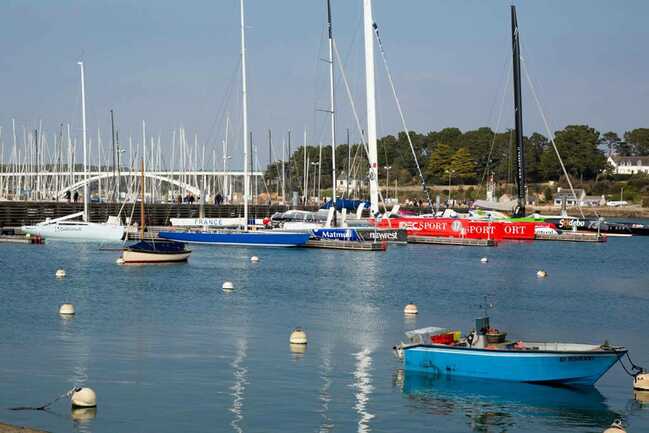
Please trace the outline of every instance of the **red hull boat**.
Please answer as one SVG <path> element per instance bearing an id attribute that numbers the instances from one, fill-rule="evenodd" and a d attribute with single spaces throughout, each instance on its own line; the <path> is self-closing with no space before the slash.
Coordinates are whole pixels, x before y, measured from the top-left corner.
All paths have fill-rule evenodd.
<path id="1" fill-rule="evenodd" d="M 408 235 L 439 237 L 451 237 L 477 239 L 510 240 L 534 240 L 536 228 L 542 228 L 555 229 L 555 224 L 539 222 L 501 220 L 491 221 L 475 220 L 463 218 L 431 217 L 410 217 L 398 216 L 400 217 L 384 218 L 376 220 L 371 219 L 372 224 L 380 228 L 396 228 L 405 229 Z"/>

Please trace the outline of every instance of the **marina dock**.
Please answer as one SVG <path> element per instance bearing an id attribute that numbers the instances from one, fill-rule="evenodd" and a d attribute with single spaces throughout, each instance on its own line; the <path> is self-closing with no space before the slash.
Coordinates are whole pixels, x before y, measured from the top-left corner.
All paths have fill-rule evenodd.
<path id="1" fill-rule="evenodd" d="M 0 243 L 26 244 L 44 244 L 45 240 L 39 236 L 30 236 L 30 237 L 23 235 L 0 235 Z"/>
<path id="2" fill-rule="evenodd" d="M 408 236 L 408 243 L 423 244 L 449 245 L 466 246 L 493 247 L 497 245 L 496 241 L 492 239 L 478 239 L 464 238 L 446 237 L 424 236 Z"/>
<path id="3" fill-rule="evenodd" d="M 535 240 L 550 241 L 557 241 L 580 242 L 607 242 L 607 236 L 595 233 L 586 232 L 582 232 L 564 231 L 557 234 L 541 233 L 537 233 L 535 236 Z"/>
<path id="4" fill-rule="evenodd" d="M 303 247 L 307 248 L 333 249 L 338 250 L 367 251 L 383 251 L 387 250 L 387 242 L 350 241 L 336 240 L 315 240 L 313 239 L 308 241 Z"/>

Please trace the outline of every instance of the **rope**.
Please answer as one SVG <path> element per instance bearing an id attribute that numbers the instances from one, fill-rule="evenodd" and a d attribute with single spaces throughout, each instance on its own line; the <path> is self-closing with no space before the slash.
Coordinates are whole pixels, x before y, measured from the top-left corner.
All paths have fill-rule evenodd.
<path id="1" fill-rule="evenodd" d="M 626 356 L 628 360 L 631 365 L 631 371 L 625 366 L 622 360 L 624 358 L 619 358 L 618 361 L 623 368 L 626 373 L 631 377 L 635 377 L 645 372 L 644 368 L 637 365 L 632 361 L 628 352 L 626 352 Z"/>
<path id="2" fill-rule="evenodd" d="M 65 397 L 69 397 L 75 392 L 79 391 L 82 388 L 78 387 L 75 387 L 60 395 L 53 400 L 41 406 L 36 407 L 22 406 L 10 408 L 8 409 L 14 411 L 25 410 L 36 410 L 45 411 L 50 406 L 61 399 Z"/>

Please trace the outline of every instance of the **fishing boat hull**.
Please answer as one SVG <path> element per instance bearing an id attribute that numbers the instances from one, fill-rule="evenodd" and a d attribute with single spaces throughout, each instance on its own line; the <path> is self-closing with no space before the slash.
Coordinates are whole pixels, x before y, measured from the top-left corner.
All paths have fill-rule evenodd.
<path id="1" fill-rule="evenodd" d="M 394 217 L 377 220 L 370 220 L 379 228 L 394 228 L 405 229 L 409 236 L 421 236 L 450 237 L 474 239 L 511 240 L 534 240 L 537 229 L 554 229 L 554 225 L 546 222 L 501 220 L 493 221 L 476 220 L 465 218 L 423 217 Z"/>
<path id="2" fill-rule="evenodd" d="M 619 358 L 625 354 L 627 350 L 619 349 L 592 351 L 546 351 L 524 350 L 500 350 L 459 347 L 452 347 L 441 345 L 421 345 L 403 349 L 404 369 L 406 370 L 432 374 L 518 382 L 579 385 L 592 385 L 616 363 Z"/>
<path id="3" fill-rule="evenodd" d="M 272 232 L 265 231 L 241 232 L 235 231 L 229 232 L 225 231 L 203 232 L 173 232 L 165 231 L 159 233 L 159 237 L 166 239 L 189 243 L 215 245 L 251 246 L 268 247 L 294 247 L 304 245 L 310 237 L 310 233 Z"/>
<path id="4" fill-rule="evenodd" d="M 45 223 L 29 226 L 24 226 L 20 229 L 25 233 L 40 236 L 46 239 L 82 241 L 117 242 L 123 240 L 125 231 L 124 227 L 120 225 L 100 223 L 93 223 L 78 221 L 56 221 L 58 222 Z"/>

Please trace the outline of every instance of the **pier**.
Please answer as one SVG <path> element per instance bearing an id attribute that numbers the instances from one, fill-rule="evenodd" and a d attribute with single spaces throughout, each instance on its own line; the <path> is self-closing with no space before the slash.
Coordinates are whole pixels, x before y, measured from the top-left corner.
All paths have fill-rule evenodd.
<path id="1" fill-rule="evenodd" d="M 586 232 L 580 232 L 564 231 L 557 234 L 541 233 L 537 233 L 535 236 L 535 240 L 550 241 L 557 241 L 580 242 L 607 242 L 607 236 L 602 234 Z"/>
<path id="2" fill-rule="evenodd" d="M 387 251 L 387 242 L 356 241 L 330 240 L 312 240 L 314 239 L 308 241 L 303 247 L 307 248 L 333 249 L 338 250 L 363 251 Z"/>
<path id="3" fill-rule="evenodd" d="M 423 244 L 449 245 L 464 246 L 492 247 L 497 245 L 496 241 L 492 239 L 477 239 L 465 238 L 445 237 L 423 236 L 408 236 L 408 243 Z"/>

